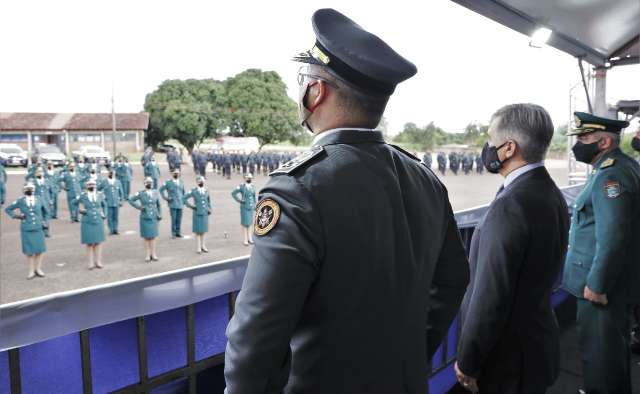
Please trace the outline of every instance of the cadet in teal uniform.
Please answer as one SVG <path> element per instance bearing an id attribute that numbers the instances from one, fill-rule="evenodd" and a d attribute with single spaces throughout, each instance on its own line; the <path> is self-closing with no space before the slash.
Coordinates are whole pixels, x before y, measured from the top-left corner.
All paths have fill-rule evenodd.
<path id="1" fill-rule="evenodd" d="M 153 184 L 152 178 L 147 177 L 144 182 L 145 188 L 129 198 L 129 202 L 132 206 L 140 211 L 140 236 L 144 239 L 145 255 L 145 261 L 149 262 L 153 260 L 158 261 L 156 250 L 156 239 L 159 233 L 158 225 L 158 221 L 162 219 L 161 213 L 160 198 L 158 192 L 152 188 Z"/>
<path id="2" fill-rule="evenodd" d="M 582 192 L 576 199 L 573 209 L 568 251 L 564 269 L 562 287 L 577 298 L 577 321 L 585 387 L 586 393 L 631 393 L 628 324 L 631 306 L 640 302 L 640 209 L 640 165 L 620 150 L 619 146 L 621 130 L 628 126 L 628 122 L 598 117 L 586 113 L 575 112 L 575 129 L 567 135 L 577 135 L 578 140 L 572 149 L 577 160 L 592 165 L 593 169 Z"/>
<path id="3" fill-rule="evenodd" d="M 150 177 L 153 182 L 153 189 L 158 189 L 158 181 L 160 176 L 160 172 L 159 167 L 153 155 L 150 160 L 146 163 L 144 167 L 144 171 L 145 177 Z"/>
<path id="4" fill-rule="evenodd" d="M 42 169 L 43 165 L 42 166 L 42 161 L 39 156 L 29 167 L 26 175 L 25 178 L 27 180 L 35 177 L 35 173 L 37 169 Z"/>
<path id="5" fill-rule="evenodd" d="M 42 168 L 37 168 L 34 174 L 35 178 L 31 180 L 35 187 L 35 194 L 47 208 L 47 214 L 50 215 L 51 214 L 52 204 L 51 200 L 52 194 L 51 185 L 49 181 L 44 177 Z M 50 237 L 49 228 L 48 226 L 44 231 L 46 237 Z M 49 215 L 46 219 L 48 223 L 50 219 Z"/>
<path id="6" fill-rule="evenodd" d="M 197 248 L 196 249 L 196 253 L 208 252 L 205 243 L 204 236 L 206 232 L 208 232 L 209 223 L 208 223 L 212 208 L 209 192 L 204 185 L 204 177 L 199 175 L 196 179 L 197 186 L 190 190 L 184 197 L 184 204 L 193 210 L 192 226 L 192 230 L 195 235 Z M 193 204 L 189 204 L 189 199 L 193 199 Z"/>
<path id="7" fill-rule="evenodd" d="M 123 191 L 125 198 L 128 198 L 130 194 L 130 186 L 132 174 L 132 169 L 125 157 L 119 157 L 117 162 L 115 166 L 116 177 L 121 183 Z"/>
<path id="8" fill-rule="evenodd" d="M 70 217 L 72 222 L 78 222 L 78 214 L 77 205 L 74 204 L 74 202 L 81 191 L 81 186 L 80 177 L 76 170 L 74 162 L 70 162 L 67 167 L 61 180 L 62 187 L 66 192 L 68 207 L 70 213 Z"/>
<path id="9" fill-rule="evenodd" d="M 14 202 L 6 207 L 5 211 L 11 218 L 21 220 L 20 232 L 21 234 L 22 252 L 27 256 L 27 260 L 29 264 L 29 273 L 26 279 L 31 279 L 36 276 L 45 277 L 45 273 L 41 270 L 43 254 L 46 250 L 44 230 L 48 225 L 47 221 L 48 213 L 46 205 L 34 194 L 35 188 L 32 182 L 27 182 L 23 188 L 24 196 L 18 199 Z"/>
<path id="10" fill-rule="evenodd" d="M 50 219 L 57 219 L 58 207 L 58 198 L 60 191 L 60 172 L 55 170 L 52 163 L 48 162 L 46 168 L 44 175 L 50 186 L 51 191 L 50 195 L 51 205 Z"/>
<path id="11" fill-rule="evenodd" d="M 81 225 L 81 243 L 87 245 L 88 267 L 89 271 L 95 268 L 103 268 L 102 259 L 102 244 L 105 240 L 104 225 L 104 220 L 106 217 L 106 204 L 104 194 L 97 191 L 97 187 L 96 183 L 93 179 L 89 179 L 86 183 L 86 191 L 81 193 L 76 199 L 74 203 L 77 207 L 82 206 L 78 211 L 82 214 Z"/>
<path id="12" fill-rule="evenodd" d="M 184 204 L 183 200 L 185 193 L 183 181 L 180 178 L 180 168 L 175 168 L 172 172 L 172 179 L 168 180 L 160 187 L 159 191 L 161 195 L 168 203 L 170 209 L 171 221 L 171 230 L 172 238 L 182 238 L 181 227 L 182 216 Z"/>
<path id="13" fill-rule="evenodd" d="M 85 184 L 89 176 L 89 169 L 86 162 L 82 159 L 77 163 L 76 170 L 77 174 L 79 178 L 79 180 L 81 187 Z"/>
<path id="14" fill-rule="evenodd" d="M 122 205 L 125 198 L 123 188 L 120 181 L 115 178 L 114 170 L 110 169 L 106 178 L 102 180 L 97 189 L 104 194 L 107 208 L 107 221 L 110 234 L 115 235 L 119 234 L 118 228 L 119 222 L 119 209 Z"/>
<path id="15" fill-rule="evenodd" d="M 245 183 L 238 186 L 231 194 L 235 201 L 240 202 L 240 218 L 244 240 L 243 244 L 246 246 L 253 243 L 252 232 L 249 227 L 253 225 L 253 220 L 255 211 L 256 199 L 256 191 L 251 183 L 253 177 L 251 173 L 247 173 L 245 176 Z"/>
<path id="16" fill-rule="evenodd" d="M 1 161 L 0 162 L 0 206 L 3 205 L 6 197 L 6 186 L 7 176 L 6 171 Z"/>

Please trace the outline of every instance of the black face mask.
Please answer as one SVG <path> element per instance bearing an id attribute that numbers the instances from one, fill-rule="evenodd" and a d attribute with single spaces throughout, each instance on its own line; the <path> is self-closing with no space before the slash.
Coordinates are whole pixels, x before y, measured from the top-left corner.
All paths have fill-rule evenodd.
<path id="1" fill-rule="evenodd" d="M 36 178 L 41 179 L 42 179 L 42 175 L 37 175 Z"/>
<path id="2" fill-rule="evenodd" d="M 640 137 L 634 137 L 631 142 L 631 147 L 635 150 L 640 152 Z"/>
<path id="3" fill-rule="evenodd" d="M 174 179 L 178 179 L 179 175 L 178 174 L 174 174 L 173 177 Z"/>
<path id="4" fill-rule="evenodd" d="M 498 173 L 501 168 L 502 168 L 505 161 L 500 161 L 497 151 L 505 145 L 506 145 L 508 141 L 497 147 L 493 146 L 489 146 L 489 142 L 485 143 L 481 153 L 481 157 L 485 167 L 489 173 Z"/>
<path id="5" fill-rule="evenodd" d="M 33 193 L 33 191 L 31 190 L 27 190 L 24 192 L 26 196 L 31 196 Z"/>
<path id="6" fill-rule="evenodd" d="M 113 178 L 113 174 L 108 174 L 108 176 L 111 180 Z"/>
<path id="7" fill-rule="evenodd" d="M 152 185 L 150 184 L 146 184 L 145 187 L 147 189 L 151 189 Z"/>
<path id="8" fill-rule="evenodd" d="M 245 181 L 247 182 L 245 183 L 251 183 L 252 182 L 251 179 L 249 179 Z"/>
<path id="9" fill-rule="evenodd" d="M 204 183 L 198 183 L 199 188 L 200 187 L 203 187 L 204 185 Z"/>
<path id="10" fill-rule="evenodd" d="M 93 192 L 94 191 L 94 187 L 89 187 L 86 189 L 90 192 Z"/>
<path id="11" fill-rule="evenodd" d="M 598 144 L 600 140 L 589 144 L 586 144 L 580 141 L 577 141 L 572 148 L 575 158 L 579 161 L 587 164 L 591 164 L 599 152 Z"/>

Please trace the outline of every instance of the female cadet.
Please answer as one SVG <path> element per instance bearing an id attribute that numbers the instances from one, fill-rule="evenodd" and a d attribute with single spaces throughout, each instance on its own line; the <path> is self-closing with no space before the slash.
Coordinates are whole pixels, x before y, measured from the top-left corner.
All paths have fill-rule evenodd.
<path id="1" fill-rule="evenodd" d="M 247 173 L 245 176 L 245 183 L 238 186 L 231 194 L 234 199 L 240 204 L 240 218 L 244 240 L 243 244 L 246 246 L 253 244 L 252 233 L 249 226 L 252 226 L 256 202 L 256 191 L 251 183 L 253 177 L 251 173 Z"/>
<path id="2" fill-rule="evenodd" d="M 129 202 L 132 206 L 140 211 L 140 236 L 144 239 L 145 257 L 146 262 L 159 260 L 156 253 L 156 239 L 159 233 L 158 226 L 158 221 L 162 219 L 159 194 L 153 187 L 153 179 L 147 176 L 144 181 L 145 189 L 133 195 L 129 198 Z"/>
<path id="3" fill-rule="evenodd" d="M 208 252 L 204 239 L 204 235 L 208 230 L 208 219 L 212 209 L 211 202 L 208 190 L 204 186 L 204 177 L 200 176 L 196 177 L 197 186 L 184 195 L 184 204 L 193 210 L 192 226 L 192 230 L 195 234 L 197 246 L 196 253 Z M 193 204 L 188 203 L 190 198 L 193 199 Z"/>
<path id="4" fill-rule="evenodd" d="M 6 207 L 5 211 L 11 218 L 21 220 L 20 232 L 21 234 L 22 252 L 27 256 L 27 260 L 29 264 L 29 273 L 26 279 L 31 279 L 37 276 L 44 277 L 45 275 L 41 268 L 43 255 L 46 250 L 44 228 L 48 227 L 47 221 L 48 213 L 48 207 L 34 194 L 35 188 L 32 182 L 27 182 L 23 188 L 24 196 L 18 199 L 14 202 Z"/>
<path id="5" fill-rule="evenodd" d="M 81 222 L 81 243 L 87 245 L 88 267 L 89 271 L 95 268 L 103 268 L 102 261 L 102 248 L 101 243 L 105 241 L 104 222 L 107 212 L 105 198 L 102 192 L 97 192 L 96 181 L 90 178 L 86 183 L 86 191 L 81 193 L 76 199 L 74 203 L 78 209 L 78 212 L 82 215 Z"/>

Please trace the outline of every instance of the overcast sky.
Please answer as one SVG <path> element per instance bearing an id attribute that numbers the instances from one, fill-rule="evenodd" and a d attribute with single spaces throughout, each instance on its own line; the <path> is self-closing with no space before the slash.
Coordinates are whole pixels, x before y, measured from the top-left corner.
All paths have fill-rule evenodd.
<path id="1" fill-rule="evenodd" d="M 289 60 L 295 53 L 310 49 L 314 42 L 310 19 L 315 8 L 332 7 L 344 13 L 365 28 L 377 34 L 418 67 L 418 75 L 398 86 L 386 112 L 391 131 L 397 131 L 409 120 L 423 126 L 431 120 L 448 131 L 460 131 L 469 122 L 485 122 L 496 109 L 508 103 L 529 102 L 540 104 L 549 110 L 556 124 L 565 123 L 569 118 L 569 89 L 579 81 L 577 59 L 552 48 L 533 49 L 528 46 L 528 38 L 447 0 L 374 2 L 370 1 L 139 1 L 3 1 L 0 7 L 0 112 L 110 112 L 111 90 L 115 85 L 116 112 L 137 112 L 142 110 L 145 96 L 166 79 L 206 78 L 224 79 L 249 68 L 278 71 L 289 87 L 288 95 L 297 100 L 296 64 Z M 609 71 L 607 96 L 608 102 L 640 98 L 640 67 L 626 66 Z M 574 91 L 585 106 L 580 86 Z"/>

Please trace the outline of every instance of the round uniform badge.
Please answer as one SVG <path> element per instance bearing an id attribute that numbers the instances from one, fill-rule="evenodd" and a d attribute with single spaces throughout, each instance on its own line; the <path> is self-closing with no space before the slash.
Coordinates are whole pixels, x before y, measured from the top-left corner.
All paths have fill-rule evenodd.
<path id="1" fill-rule="evenodd" d="M 266 234 L 272 230 L 278 222 L 280 215 L 280 207 L 277 202 L 269 198 L 267 198 L 259 202 L 258 206 L 256 208 L 256 217 L 254 223 L 254 230 L 255 234 L 261 236 Z"/>

